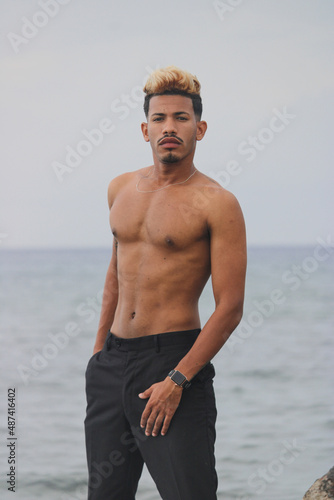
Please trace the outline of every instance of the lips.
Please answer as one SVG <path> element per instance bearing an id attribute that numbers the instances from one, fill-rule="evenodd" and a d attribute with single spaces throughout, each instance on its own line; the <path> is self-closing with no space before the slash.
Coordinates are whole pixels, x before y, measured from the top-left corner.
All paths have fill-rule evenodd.
<path id="1" fill-rule="evenodd" d="M 180 144 L 180 141 L 177 139 L 173 137 L 165 137 L 167 138 L 163 138 L 159 143 L 159 145 L 174 144 Z"/>

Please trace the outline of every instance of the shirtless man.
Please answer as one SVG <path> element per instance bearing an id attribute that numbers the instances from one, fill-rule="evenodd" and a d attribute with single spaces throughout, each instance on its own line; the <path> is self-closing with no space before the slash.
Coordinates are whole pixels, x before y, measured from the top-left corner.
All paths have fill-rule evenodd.
<path id="1" fill-rule="evenodd" d="M 89 500 L 134 500 L 144 461 L 164 500 L 216 500 L 217 480 L 214 455 L 216 409 L 212 383 L 214 372 L 211 360 L 224 344 L 242 318 L 246 261 L 245 227 L 241 210 L 234 196 L 195 168 L 193 161 L 196 145 L 205 135 L 207 124 L 201 118 L 200 85 L 196 77 L 175 67 L 168 67 L 151 73 L 144 89 L 146 95 L 144 107 L 147 123 L 142 123 L 142 135 L 152 148 L 154 165 L 117 176 L 110 184 L 108 191 L 111 230 L 114 236 L 113 252 L 106 279 L 100 321 L 93 354 L 86 369 L 87 413 L 85 422 L 87 454 L 89 473 Z M 197 300 L 211 274 L 216 308 L 201 330 Z"/>

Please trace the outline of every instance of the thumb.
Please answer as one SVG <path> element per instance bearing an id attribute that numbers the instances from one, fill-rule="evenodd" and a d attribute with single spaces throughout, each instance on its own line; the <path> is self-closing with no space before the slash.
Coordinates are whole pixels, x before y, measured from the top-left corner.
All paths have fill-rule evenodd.
<path id="1" fill-rule="evenodd" d="M 146 390 L 138 395 L 141 399 L 145 399 L 149 398 L 153 390 L 152 386 Z"/>

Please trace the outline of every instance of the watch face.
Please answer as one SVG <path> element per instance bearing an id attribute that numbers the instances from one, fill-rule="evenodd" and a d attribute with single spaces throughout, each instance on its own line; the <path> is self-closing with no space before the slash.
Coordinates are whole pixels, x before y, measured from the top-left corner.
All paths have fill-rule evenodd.
<path id="1" fill-rule="evenodd" d="M 179 372 L 177 371 L 173 374 L 172 379 L 176 384 L 181 385 L 186 379 L 186 377 Z"/>

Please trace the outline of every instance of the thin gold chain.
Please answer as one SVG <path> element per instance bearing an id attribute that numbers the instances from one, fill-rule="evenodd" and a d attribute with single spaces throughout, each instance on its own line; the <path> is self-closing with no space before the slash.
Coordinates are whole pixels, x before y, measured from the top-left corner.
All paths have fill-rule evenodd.
<path id="1" fill-rule="evenodd" d="M 159 191 L 174 185 L 178 185 L 186 183 L 197 171 L 196 167 L 194 171 L 186 180 L 176 183 L 169 184 L 160 188 L 153 190 L 140 190 L 138 186 L 139 186 L 139 184 L 142 179 L 141 177 L 136 184 L 136 189 L 138 192 L 145 193 L 150 193 Z M 150 171 L 149 174 L 142 178 L 148 178 Z"/>

